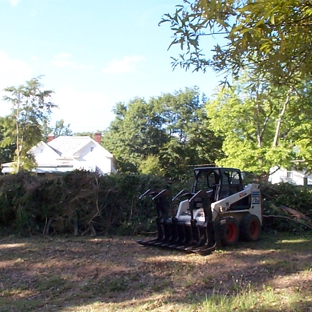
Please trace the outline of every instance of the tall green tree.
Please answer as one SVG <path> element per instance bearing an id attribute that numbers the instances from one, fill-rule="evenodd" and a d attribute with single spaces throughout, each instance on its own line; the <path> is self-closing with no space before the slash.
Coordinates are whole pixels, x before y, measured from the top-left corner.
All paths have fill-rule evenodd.
<path id="1" fill-rule="evenodd" d="M 222 138 L 216 137 L 209 127 L 209 121 L 205 111 L 205 97 L 201 98 L 198 88 L 194 87 L 183 90 L 177 91 L 172 94 L 165 94 L 157 98 L 160 113 L 163 117 L 164 125 L 163 125 L 170 140 L 164 144 L 160 150 L 160 162 L 168 175 L 173 176 L 177 173 L 183 173 L 190 166 L 202 164 L 212 164 L 221 154 Z"/>
<path id="2" fill-rule="evenodd" d="M 103 145 L 115 155 L 122 170 L 147 173 L 153 173 L 169 177 L 180 176 L 193 165 L 212 163 L 220 156 L 221 152 L 222 139 L 215 136 L 209 128 L 209 121 L 205 113 L 205 102 L 200 97 L 198 88 L 186 89 L 152 98 L 148 101 L 138 98 L 131 101 L 127 104 L 119 103 L 115 106 L 115 119 L 104 134 Z"/>
<path id="3" fill-rule="evenodd" d="M 117 103 L 114 109 L 115 119 L 111 124 L 108 130 L 104 132 L 103 141 L 104 146 L 116 157 L 120 166 L 122 171 L 137 171 L 140 165 L 140 161 L 146 158 L 150 155 L 157 155 L 159 152 L 159 148 L 167 139 L 165 131 L 162 127 L 163 123 L 162 118 L 159 114 L 155 105 L 158 104 L 154 101 L 147 102 L 141 98 L 135 98 L 128 103 L 127 105 L 123 103 Z"/>
<path id="4" fill-rule="evenodd" d="M 4 117 L 0 117 L 0 164 L 10 162 L 12 162 L 14 158 L 14 152 L 16 148 L 15 142 L 7 145 L 2 146 L 2 142 L 4 138 L 5 129 L 4 125 L 6 122 L 6 118 Z"/>
<path id="5" fill-rule="evenodd" d="M 51 113 L 51 109 L 56 106 L 51 100 L 52 90 L 43 90 L 43 86 L 40 82 L 40 77 L 27 81 L 25 85 L 21 85 L 17 87 L 8 87 L 4 89 L 5 93 L 4 100 L 12 106 L 11 113 L 5 120 L 4 125 L 3 139 L 0 146 L 4 147 L 15 143 L 16 148 L 14 160 L 16 165 L 15 170 L 17 173 L 21 169 L 30 169 L 35 165 L 32 155 L 28 154 L 29 149 L 42 140 L 43 127 L 48 121 Z"/>
<path id="6" fill-rule="evenodd" d="M 70 124 L 65 124 L 65 122 L 62 118 L 61 120 L 57 120 L 54 125 L 55 126 L 50 126 L 50 124 L 45 124 L 43 133 L 46 138 L 49 136 L 47 135 L 53 134 L 55 138 L 61 136 L 69 136 L 73 135 L 73 133 L 70 127 Z"/>
<path id="7" fill-rule="evenodd" d="M 304 131 L 311 130 L 312 116 L 304 114 L 312 107 L 306 97 L 312 98 L 306 89 L 305 95 L 297 92 L 287 93 L 288 87 L 277 88 L 264 81 L 262 83 L 258 80 L 257 88 L 250 88 L 250 80 L 255 77 L 248 77 L 237 82 L 230 87 L 220 88 L 219 92 L 207 103 L 208 114 L 211 118 L 211 128 L 215 133 L 224 136 L 223 149 L 226 156 L 218 161 L 218 165 L 237 167 L 247 171 L 251 171 L 267 177 L 271 168 L 276 166 L 289 168 L 294 165 L 294 161 L 300 159 L 307 152 L 306 145 L 300 143 L 303 137 Z M 298 149 L 299 144 L 301 148 L 301 155 Z"/>
<path id="8" fill-rule="evenodd" d="M 296 167 L 306 170 L 311 173 L 312 171 L 312 104 L 312 87 L 311 82 L 307 81 L 302 81 L 302 87 L 296 92 L 296 96 L 297 100 L 295 105 L 291 105 L 289 112 L 288 131 L 292 134 L 294 145 L 294 149 L 296 152 L 296 156 L 292 163 Z"/>

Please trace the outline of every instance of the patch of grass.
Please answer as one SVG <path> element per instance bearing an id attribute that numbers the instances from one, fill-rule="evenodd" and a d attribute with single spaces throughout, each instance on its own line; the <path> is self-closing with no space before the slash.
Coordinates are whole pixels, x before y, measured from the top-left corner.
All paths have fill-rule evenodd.
<path id="1" fill-rule="evenodd" d="M 80 297 L 90 297 L 108 295 L 106 294 L 124 292 L 127 288 L 127 282 L 125 278 L 121 277 L 116 277 L 115 279 L 111 279 L 103 280 L 91 283 L 91 280 L 81 287 L 80 292 L 81 292 Z"/>
<path id="2" fill-rule="evenodd" d="M 116 278 L 116 279 L 108 281 L 109 282 L 105 283 L 105 290 L 108 292 L 117 292 L 124 291 L 127 287 L 127 283 L 125 279 L 123 278 Z"/>
<path id="3" fill-rule="evenodd" d="M 18 296 L 18 295 L 23 293 L 29 288 L 25 285 L 20 285 L 19 287 L 15 288 L 4 289 L 1 293 L 0 292 L 2 298 L 13 296 Z"/>
<path id="4" fill-rule="evenodd" d="M 153 292 L 164 292 L 168 290 L 172 289 L 172 283 L 170 279 L 164 279 L 158 280 L 158 279 L 152 284 L 151 288 Z"/>
<path id="5" fill-rule="evenodd" d="M 214 294 L 206 299 L 203 303 L 201 309 L 197 310 L 200 311 L 218 312 L 247 311 L 271 311 L 300 312 L 309 311 L 305 309 L 310 306 L 310 302 L 302 298 L 298 293 L 286 294 L 276 293 L 273 288 L 264 286 L 261 291 L 257 291 L 250 289 L 237 294 L 233 296 Z"/>
<path id="6" fill-rule="evenodd" d="M 23 311 L 44 311 L 44 308 L 45 302 L 43 299 L 37 300 L 31 300 L 27 298 L 22 298 L 13 302 L 11 300 L 1 299 L 0 297 L 0 304 L 1 310 L 2 312 Z"/>
<path id="7" fill-rule="evenodd" d="M 51 276 L 46 279 L 41 279 L 37 280 L 35 288 L 38 291 L 47 291 L 45 290 L 54 291 L 60 291 L 64 290 L 64 286 L 66 285 L 66 280 L 63 278 L 59 276 Z"/>

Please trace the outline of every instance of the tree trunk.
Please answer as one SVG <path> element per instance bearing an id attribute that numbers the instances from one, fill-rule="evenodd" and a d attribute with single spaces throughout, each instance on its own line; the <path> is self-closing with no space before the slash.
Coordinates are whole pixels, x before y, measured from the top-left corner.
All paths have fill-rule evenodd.
<path id="1" fill-rule="evenodd" d="M 291 93 L 293 92 L 293 87 L 291 86 L 287 94 L 287 96 L 285 101 L 281 112 L 278 120 L 277 123 L 275 135 L 273 143 L 273 147 L 276 147 L 277 145 L 280 132 L 281 125 L 283 117 L 286 111 L 287 105 L 289 104 L 290 100 Z"/>
<path id="2" fill-rule="evenodd" d="M 79 235 L 78 225 L 78 221 L 75 217 L 74 222 L 74 236 L 78 237 L 77 236 Z"/>
<path id="3" fill-rule="evenodd" d="M 43 235 L 49 235 L 49 233 L 50 227 L 53 221 L 53 218 L 50 218 L 46 223 L 43 233 Z"/>
<path id="4" fill-rule="evenodd" d="M 20 154 L 19 137 L 19 117 L 20 99 L 20 93 L 18 96 L 18 102 L 16 116 L 16 145 L 17 163 L 17 168 L 16 170 L 18 174 L 20 167 Z"/>

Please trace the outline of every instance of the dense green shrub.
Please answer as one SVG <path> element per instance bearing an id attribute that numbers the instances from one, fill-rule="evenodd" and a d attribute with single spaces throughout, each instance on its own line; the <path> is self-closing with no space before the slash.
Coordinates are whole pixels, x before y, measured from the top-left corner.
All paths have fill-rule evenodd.
<path id="1" fill-rule="evenodd" d="M 276 184 L 271 184 L 263 185 L 261 189 L 263 200 L 264 214 L 267 215 L 275 216 L 275 215 L 291 217 L 290 215 L 283 211 L 282 207 L 285 206 L 294 209 L 308 217 L 312 219 L 312 191 L 309 187 L 301 186 L 297 186 L 287 183 L 283 183 Z M 294 218 L 298 223 L 289 221 L 291 220 L 280 218 L 271 218 L 270 222 L 267 222 L 270 228 L 274 229 L 290 231 L 300 231 L 305 229 L 305 220 Z"/>
<path id="2" fill-rule="evenodd" d="M 18 232 L 22 234 L 40 233 L 71 233 L 80 234 L 89 230 L 106 233 L 133 234 L 143 229 L 148 224 L 155 224 L 149 221 L 156 215 L 151 200 L 139 200 L 139 196 L 148 188 L 160 190 L 167 186 L 167 182 L 160 178 L 145 175 L 127 174 L 115 174 L 103 176 L 84 171 L 75 171 L 67 173 L 54 175 L 47 177 L 42 177 L 22 172 L 15 175 L 1 176 L 0 181 L 0 224 L 2 232 Z"/>
<path id="3" fill-rule="evenodd" d="M 156 230 L 155 220 L 156 212 L 151 198 L 145 196 L 141 201 L 138 197 L 148 189 L 162 190 L 169 187 L 173 196 L 182 189 L 190 190 L 192 178 L 186 176 L 184 181 L 167 181 L 161 178 L 149 175 L 129 174 L 114 174 L 103 176 L 84 171 L 76 171 L 48 176 L 38 176 L 23 172 L 13 175 L 0 176 L 0 233 L 7 234 L 13 233 L 28 234 L 42 233 L 47 234 L 72 234 L 79 235 L 87 233 L 132 235 L 137 233 Z M 283 184 L 262 186 L 264 208 L 265 214 L 271 215 L 284 214 L 279 205 L 284 205 L 300 211 L 308 216 L 312 214 L 312 190 L 302 187 L 296 187 L 285 183 Z M 269 227 L 289 230 L 293 230 L 294 225 L 284 220 L 275 220 Z"/>

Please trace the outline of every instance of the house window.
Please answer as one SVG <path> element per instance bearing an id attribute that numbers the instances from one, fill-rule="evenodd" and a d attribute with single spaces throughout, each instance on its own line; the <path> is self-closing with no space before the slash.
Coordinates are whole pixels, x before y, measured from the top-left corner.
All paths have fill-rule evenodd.
<path id="1" fill-rule="evenodd" d="M 287 171 L 287 175 L 286 173 L 287 178 L 292 178 L 292 171 Z"/>
<path id="2" fill-rule="evenodd" d="M 91 147 L 90 150 L 91 153 L 94 149 L 94 147 Z"/>

